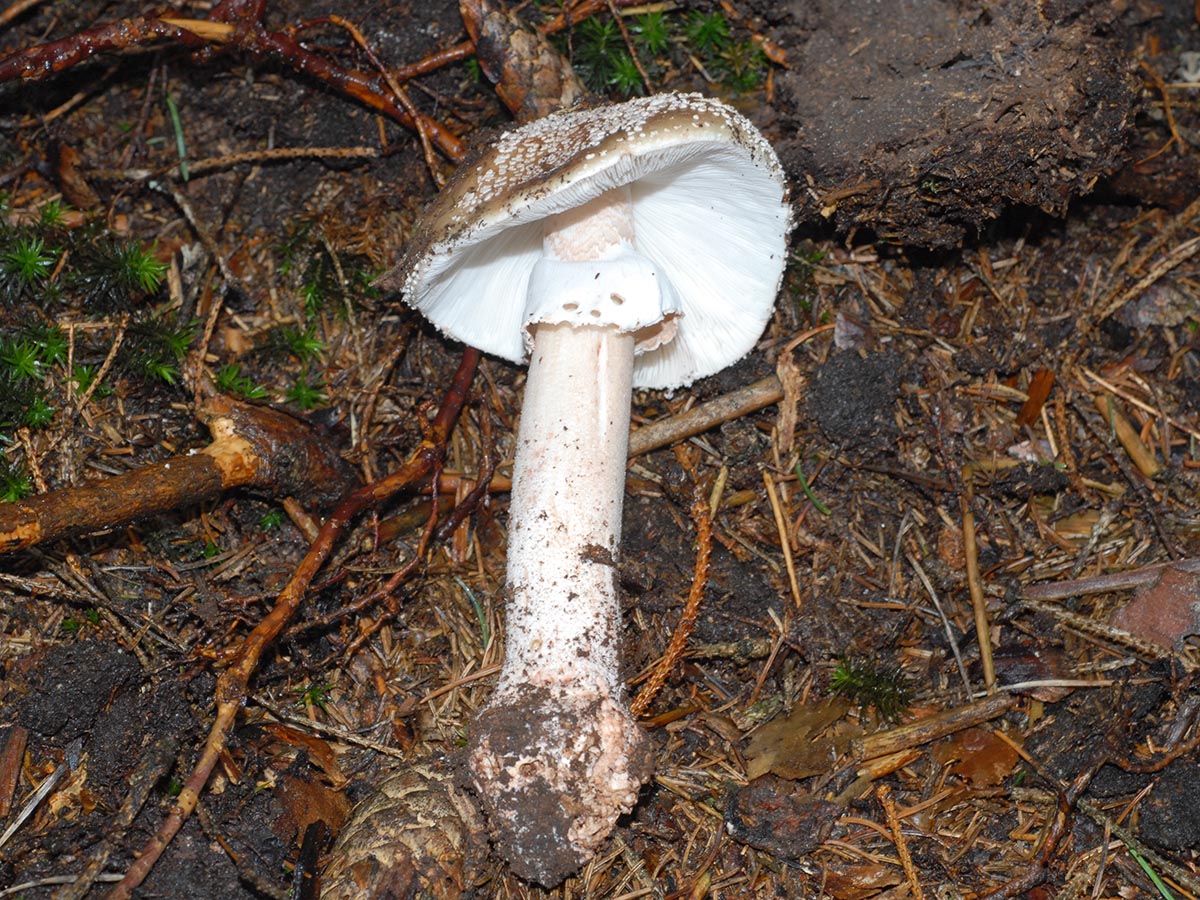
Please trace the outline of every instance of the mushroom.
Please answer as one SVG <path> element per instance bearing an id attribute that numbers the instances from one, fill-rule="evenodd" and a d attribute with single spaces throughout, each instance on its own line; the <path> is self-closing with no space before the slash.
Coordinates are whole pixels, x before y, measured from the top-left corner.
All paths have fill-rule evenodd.
<path id="1" fill-rule="evenodd" d="M 498 849 L 522 878 L 548 886 L 557 884 L 592 856 L 652 772 L 649 745 L 628 709 L 619 672 L 620 612 L 616 579 L 632 387 L 677 388 L 721 369 L 748 353 L 763 331 L 781 280 L 790 215 L 782 166 L 766 140 L 741 113 L 702 95 L 663 94 L 615 105 L 556 113 L 506 133 L 473 162 L 463 166 L 422 218 L 403 260 L 386 279 L 443 332 L 489 353 L 530 366 L 517 436 L 509 521 L 505 657 L 496 690 L 473 725 L 468 761 Z"/>

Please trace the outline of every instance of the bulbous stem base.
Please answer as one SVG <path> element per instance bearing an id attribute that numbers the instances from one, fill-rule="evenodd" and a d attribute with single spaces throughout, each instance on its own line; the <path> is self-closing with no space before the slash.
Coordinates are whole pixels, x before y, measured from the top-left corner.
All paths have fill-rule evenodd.
<path id="1" fill-rule="evenodd" d="M 604 690 L 580 693 L 578 685 L 520 688 L 507 695 L 503 704 L 489 706 L 476 720 L 469 760 L 497 850 L 519 877 L 546 887 L 554 887 L 588 861 L 608 836 L 618 816 L 634 807 L 641 784 L 652 775 L 652 757 L 648 740 L 623 703 Z"/>

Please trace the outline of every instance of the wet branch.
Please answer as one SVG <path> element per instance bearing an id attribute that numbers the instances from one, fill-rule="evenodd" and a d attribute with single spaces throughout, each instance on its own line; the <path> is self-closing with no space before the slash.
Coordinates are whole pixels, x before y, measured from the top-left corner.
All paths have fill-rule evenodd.
<path id="1" fill-rule="evenodd" d="M 219 396 L 208 401 L 200 413 L 215 439 L 199 452 L 174 457 L 121 475 L 0 505 L 0 554 L 69 536 L 99 532 L 155 514 L 210 499 L 231 488 L 249 486 L 277 495 L 293 495 L 324 502 L 335 501 L 354 480 L 334 448 L 308 425 L 281 411 L 241 403 Z"/>

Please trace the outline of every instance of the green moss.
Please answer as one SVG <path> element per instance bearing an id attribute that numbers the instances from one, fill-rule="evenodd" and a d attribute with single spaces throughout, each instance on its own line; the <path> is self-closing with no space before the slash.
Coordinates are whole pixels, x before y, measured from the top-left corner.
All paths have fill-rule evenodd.
<path id="1" fill-rule="evenodd" d="M 647 13 L 637 16 L 634 22 L 629 29 L 634 38 L 639 50 L 653 55 L 662 54 L 668 51 L 671 41 L 671 28 L 665 13 L 660 11 Z"/>
<path id="2" fill-rule="evenodd" d="M 883 665 L 873 658 L 854 658 L 844 657 L 839 662 L 831 678 L 831 688 L 835 694 L 845 697 L 864 709 L 873 708 L 879 717 L 886 722 L 896 722 L 911 704 L 911 689 L 898 668 Z"/>
<path id="3" fill-rule="evenodd" d="M 39 226 L 44 229 L 57 229 L 64 225 L 66 214 L 69 210 L 69 206 L 56 199 L 44 204 L 39 212 Z"/>
<path id="4" fill-rule="evenodd" d="M 272 509 L 263 515 L 259 521 L 259 527 L 265 531 L 270 531 L 276 529 L 283 523 L 284 517 L 283 511 L 279 509 Z"/>
<path id="5" fill-rule="evenodd" d="M 22 499 L 32 493 L 33 487 L 32 481 L 24 466 L 16 462 L 8 460 L 0 460 L 0 501 L 7 502 L 14 502 Z"/>
<path id="6" fill-rule="evenodd" d="M 302 329 L 288 324 L 271 330 L 266 341 L 266 350 L 279 355 L 293 355 L 303 363 L 309 362 L 319 357 L 325 350 L 325 343 L 316 337 L 316 325 L 310 325 Z"/>
<path id="7" fill-rule="evenodd" d="M 732 44 L 720 54 L 714 68 L 720 79 L 737 93 L 744 93 L 752 91 L 760 87 L 765 79 L 767 68 L 767 60 L 759 46 L 752 41 L 746 40 Z"/>
<path id="8" fill-rule="evenodd" d="M 154 257 L 151 250 L 134 241 L 120 240 L 108 235 L 100 235 L 91 240 L 84 240 L 77 249 L 75 266 L 67 277 L 68 287 L 87 312 L 103 314 L 127 310 L 157 293 L 165 276 L 166 266 Z"/>
<path id="9" fill-rule="evenodd" d="M 738 31 L 720 11 L 705 12 L 694 11 L 685 15 L 655 11 L 624 19 L 625 33 L 608 11 L 582 21 L 572 30 L 554 38 L 558 48 L 568 56 L 577 74 L 590 89 L 598 93 L 625 98 L 647 92 L 645 72 L 656 89 L 658 79 L 675 70 L 686 70 L 698 62 L 717 83 L 739 94 L 760 88 L 765 78 L 769 61 L 748 34 L 740 41 L 735 35 Z"/>
<path id="10" fill-rule="evenodd" d="M 178 324 L 169 320 L 166 314 L 149 314 L 130 326 L 118 355 L 118 363 L 125 373 L 174 386 L 180 374 L 179 365 L 193 340 L 196 328 L 194 323 Z"/>
<path id="11" fill-rule="evenodd" d="M 266 389 L 256 383 L 250 378 L 242 373 L 240 365 L 236 363 L 228 363 L 217 371 L 214 378 L 217 389 L 223 393 L 232 394 L 250 400 L 259 400 L 266 399 L 268 395 Z"/>
<path id="12" fill-rule="evenodd" d="M 293 403 L 301 409 L 307 411 L 328 402 L 328 397 L 323 388 L 323 383 L 320 378 L 306 373 L 299 376 L 287 390 L 285 396 L 287 401 Z"/>
<path id="13" fill-rule="evenodd" d="M 688 41 L 697 53 L 714 55 L 724 51 L 731 40 L 729 24 L 722 13 L 717 11 L 707 13 L 695 11 L 688 15 L 684 29 Z"/>
<path id="14" fill-rule="evenodd" d="M 44 237 L 23 230 L 0 234 L 0 300 L 10 304 L 37 298 L 39 290 L 50 274 L 58 253 L 47 246 Z"/>

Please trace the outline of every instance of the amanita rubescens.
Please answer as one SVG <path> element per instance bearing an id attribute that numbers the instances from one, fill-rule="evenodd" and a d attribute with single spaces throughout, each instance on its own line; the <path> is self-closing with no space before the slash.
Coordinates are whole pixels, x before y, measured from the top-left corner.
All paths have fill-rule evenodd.
<path id="1" fill-rule="evenodd" d="M 783 172 L 771 147 L 749 121 L 726 105 L 699 95 L 663 94 L 618 105 L 558 113 L 507 133 L 449 183 L 425 215 L 403 260 L 389 277 L 410 303 L 450 336 L 514 362 L 530 362 L 516 446 L 509 524 L 506 658 L 495 692 L 473 725 L 468 760 L 498 848 L 522 878 L 555 885 L 593 855 L 652 771 L 647 740 L 629 713 L 619 672 L 620 612 L 615 583 L 632 387 L 675 388 L 719 370 L 749 352 L 765 327 L 782 275 L 790 216 Z"/>

